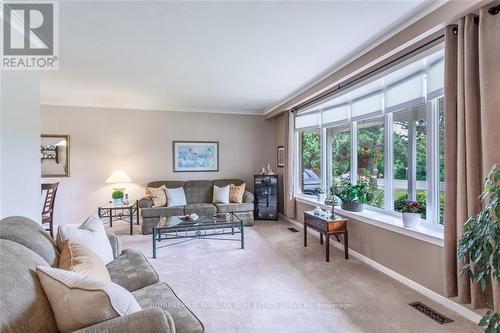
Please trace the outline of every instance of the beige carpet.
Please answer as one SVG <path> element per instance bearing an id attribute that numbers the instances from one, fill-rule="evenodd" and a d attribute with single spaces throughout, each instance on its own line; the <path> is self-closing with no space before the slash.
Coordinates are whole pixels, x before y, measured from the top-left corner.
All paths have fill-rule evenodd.
<path id="1" fill-rule="evenodd" d="M 293 233 L 286 229 L 292 225 L 285 221 L 274 222 L 260 221 L 253 226 L 245 229 L 246 249 L 240 250 L 238 241 L 204 240 L 195 240 L 160 249 L 157 253 L 158 258 L 150 260 L 163 280 L 167 282 L 204 324 L 207 332 L 410 332 L 481 332 L 474 323 L 441 306 L 354 258 L 344 260 L 343 253 L 336 249 L 332 252 L 330 264 L 324 261 L 324 249 L 317 238 L 310 236 L 308 249 L 303 247 L 303 232 Z M 128 236 L 128 224 L 119 221 L 110 229 L 121 237 L 124 247 L 138 248 L 149 258 L 151 258 L 151 236 L 141 234 L 137 225 L 134 236 Z M 413 301 L 421 301 L 454 320 L 452 324 L 440 325 L 409 306 Z"/>

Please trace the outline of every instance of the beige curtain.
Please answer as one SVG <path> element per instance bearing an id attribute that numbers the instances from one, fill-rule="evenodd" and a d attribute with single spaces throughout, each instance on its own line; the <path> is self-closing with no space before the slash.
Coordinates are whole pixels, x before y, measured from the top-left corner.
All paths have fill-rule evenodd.
<path id="1" fill-rule="evenodd" d="M 462 303 L 471 303 L 474 309 L 484 307 L 491 291 L 482 292 L 480 286 L 471 282 L 468 275 L 459 276 L 459 271 L 463 264 L 457 261 L 457 242 L 463 234 L 463 226 L 468 217 L 477 213 L 482 208 L 478 197 L 482 190 L 483 177 L 495 163 L 500 165 L 500 63 L 500 15 L 493 15 L 487 12 L 494 4 L 490 4 L 480 10 L 478 25 L 476 15 L 469 15 L 461 19 L 457 26 L 446 27 L 445 38 L 445 171 L 446 176 L 445 233 L 445 288 L 448 297 L 458 296 L 458 301 Z M 496 281 L 493 285 L 495 308 L 498 312 L 500 301 Z"/>
<path id="2" fill-rule="evenodd" d="M 285 215 L 291 218 L 295 218 L 294 181 L 295 167 L 294 163 L 295 141 L 295 118 L 292 112 L 288 111 L 288 114 L 283 115 L 286 117 L 285 124 L 285 150 L 286 158 L 284 174 L 284 211 Z"/>

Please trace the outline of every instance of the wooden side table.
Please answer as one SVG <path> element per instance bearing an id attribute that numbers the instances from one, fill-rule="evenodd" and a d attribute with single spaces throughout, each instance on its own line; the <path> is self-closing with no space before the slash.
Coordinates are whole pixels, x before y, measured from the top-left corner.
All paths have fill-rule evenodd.
<path id="1" fill-rule="evenodd" d="M 139 213 L 138 200 L 132 201 L 127 205 L 115 206 L 111 203 L 106 204 L 102 206 L 98 207 L 98 214 L 99 218 L 109 217 L 109 221 L 110 227 L 112 227 L 113 217 L 119 217 L 120 219 L 124 217 L 129 217 L 130 231 L 130 235 L 133 235 L 133 228 L 134 216 L 135 214 L 137 226 L 140 224 L 139 219 Z"/>
<path id="2" fill-rule="evenodd" d="M 329 241 L 332 234 L 340 242 L 339 236 L 342 235 L 344 242 L 345 259 L 348 259 L 348 240 L 347 219 L 341 217 L 336 215 L 334 220 L 331 216 L 326 216 L 326 214 L 320 215 L 316 215 L 311 211 L 304 211 L 304 247 L 307 247 L 307 228 L 309 227 L 320 233 L 320 244 L 323 244 L 323 236 L 325 234 L 326 262 L 329 262 L 329 251 L 330 245 Z"/>

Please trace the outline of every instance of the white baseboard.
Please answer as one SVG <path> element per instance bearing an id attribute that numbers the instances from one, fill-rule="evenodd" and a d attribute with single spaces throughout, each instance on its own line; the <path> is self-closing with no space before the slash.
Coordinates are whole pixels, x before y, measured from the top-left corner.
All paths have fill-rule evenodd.
<path id="1" fill-rule="evenodd" d="M 392 270 L 369 258 L 349 248 L 349 254 L 368 265 L 392 278 L 418 292 L 443 306 L 476 323 L 478 323 L 482 317 L 482 316 L 455 302 L 441 295 L 418 283 Z M 280 214 L 283 219 L 295 225 L 303 230 L 303 224 L 291 219 L 284 215 Z M 345 246 L 333 239 L 329 240 L 334 247 L 343 250 Z M 308 233 L 318 238 L 319 238 L 319 233 L 308 227 Z"/>

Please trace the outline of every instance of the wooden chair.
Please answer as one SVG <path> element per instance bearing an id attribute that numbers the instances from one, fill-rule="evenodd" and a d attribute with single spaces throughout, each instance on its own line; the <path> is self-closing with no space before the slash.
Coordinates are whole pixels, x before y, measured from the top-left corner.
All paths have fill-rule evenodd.
<path id="1" fill-rule="evenodd" d="M 46 192 L 44 203 L 42 210 L 42 225 L 47 232 L 48 230 L 50 234 L 53 238 L 53 216 L 55 200 L 58 187 L 59 183 L 52 183 L 48 184 L 41 184 L 41 190 L 42 196 Z"/>

